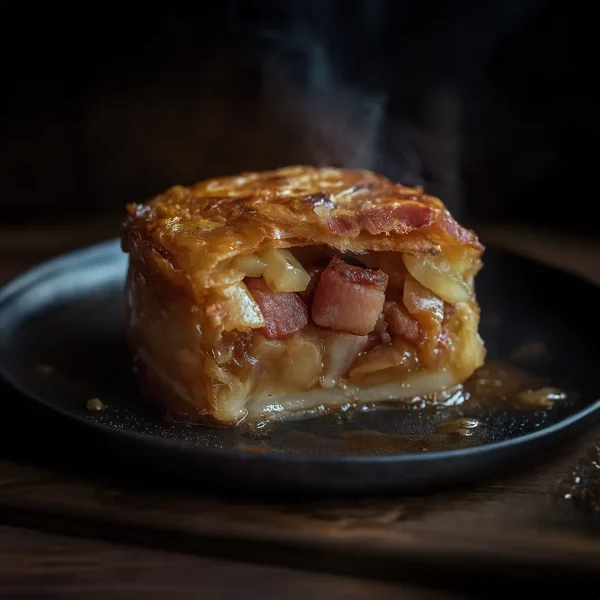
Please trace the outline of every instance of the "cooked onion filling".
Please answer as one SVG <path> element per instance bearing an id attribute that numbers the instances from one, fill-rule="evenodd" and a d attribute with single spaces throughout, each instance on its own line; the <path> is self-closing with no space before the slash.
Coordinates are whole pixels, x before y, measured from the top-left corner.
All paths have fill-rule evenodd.
<path id="1" fill-rule="evenodd" d="M 145 285 L 143 274 L 130 272 L 129 291 L 135 300 L 129 307 L 140 323 L 129 331 L 138 350 L 138 362 L 153 373 L 155 387 L 172 390 L 176 382 L 177 415 L 197 415 L 196 397 L 207 397 L 205 412 L 223 423 L 235 423 L 244 418 L 311 410 L 390 399 L 399 399 L 440 392 L 463 381 L 484 359 L 484 346 L 478 334 L 478 309 L 472 290 L 472 277 L 453 263 L 386 252 L 352 255 L 317 246 L 287 250 L 273 249 L 257 254 L 236 257 L 226 268 L 236 271 L 226 285 L 214 289 L 210 300 L 202 309 L 183 296 L 168 293 L 140 294 L 139 287 Z M 203 326 L 207 318 L 212 326 Z M 417 266 L 420 259 L 426 266 Z"/>
<path id="2" fill-rule="evenodd" d="M 442 257 L 401 255 L 397 253 L 373 253 L 363 256 L 348 256 L 325 249 L 271 249 L 263 253 L 237 257 L 231 266 L 239 272 L 240 282 L 226 289 L 224 311 L 231 316 L 224 319 L 224 332 L 231 331 L 234 337 L 223 335 L 217 355 L 229 357 L 229 361 L 217 361 L 227 376 L 220 376 L 224 384 L 217 392 L 225 399 L 237 394 L 265 399 L 261 406 L 270 406 L 267 400 L 316 389 L 333 392 L 333 388 L 341 390 L 340 401 L 350 393 L 360 396 L 362 388 L 406 381 L 424 371 L 436 374 L 436 380 L 454 382 L 460 375 L 460 360 L 443 361 L 447 354 L 480 353 L 473 289 L 467 273 L 462 273 Z M 234 384 L 237 379 L 252 383 L 242 386 Z M 404 396 L 413 394 L 405 384 Z M 237 357 L 231 349 L 235 343 L 238 347 Z M 467 327 L 468 335 L 456 335 Z M 465 342 L 473 347 L 458 347 Z"/>

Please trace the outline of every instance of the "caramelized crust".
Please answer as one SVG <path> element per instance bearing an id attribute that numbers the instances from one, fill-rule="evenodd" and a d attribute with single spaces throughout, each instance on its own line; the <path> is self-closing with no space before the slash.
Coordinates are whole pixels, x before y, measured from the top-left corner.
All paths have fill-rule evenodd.
<path id="1" fill-rule="evenodd" d="M 189 187 L 175 186 L 145 204 L 127 206 L 129 215 L 124 226 L 123 249 L 128 251 L 133 243 L 140 246 L 147 260 L 199 301 L 211 287 L 227 284 L 223 267 L 232 257 L 270 247 L 282 248 L 324 244 L 344 252 L 387 251 L 436 254 L 447 248 L 455 247 L 477 259 L 483 249 L 475 234 L 459 225 L 438 198 L 425 194 L 421 187 L 405 187 L 371 171 L 293 166 L 265 172 L 253 172 L 202 181 Z"/>

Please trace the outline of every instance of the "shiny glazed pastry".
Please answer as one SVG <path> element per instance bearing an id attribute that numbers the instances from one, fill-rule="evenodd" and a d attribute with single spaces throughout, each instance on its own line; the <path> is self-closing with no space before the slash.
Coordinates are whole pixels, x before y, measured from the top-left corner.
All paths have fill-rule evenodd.
<path id="1" fill-rule="evenodd" d="M 474 292 L 474 277 L 480 269 L 483 248 L 474 233 L 458 225 L 439 199 L 425 194 L 421 188 L 404 187 L 370 171 L 296 166 L 276 170 L 209 179 L 188 187 L 174 186 L 147 203 L 129 205 L 123 232 L 123 250 L 130 255 L 126 289 L 128 341 L 133 351 L 136 374 L 145 397 L 159 404 L 166 414 L 178 420 L 229 425 L 311 411 L 341 410 L 353 405 L 403 400 L 434 394 L 460 384 L 482 365 L 486 351 L 478 333 L 479 311 Z"/>

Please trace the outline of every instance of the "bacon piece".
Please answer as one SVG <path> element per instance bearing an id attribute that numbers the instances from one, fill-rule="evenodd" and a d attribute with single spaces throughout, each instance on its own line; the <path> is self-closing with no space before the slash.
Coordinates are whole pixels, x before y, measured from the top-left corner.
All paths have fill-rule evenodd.
<path id="1" fill-rule="evenodd" d="M 260 308 L 265 322 L 265 327 L 260 330 L 267 339 L 280 339 L 298 331 L 308 325 L 308 308 L 296 292 L 273 292 L 262 278 L 246 278 L 245 282 L 250 292 Z"/>
<path id="2" fill-rule="evenodd" d="M 394 206 L 387 205 L 377 206 L 373 206 L 359 210 L 359 225 L 373 235 L 393 231 L 404 234 L 414 230 L 423 228 L 431 224 L 433 211 L 431 207 L 413 203 L 407 203 Z"/>
<path id="3" fill-rule="evenodd" d="M 360 231 L 360 227 L 358 222 L 354 216 L 337 211 L 333 212 L 326 206 L 322 205 L 318 205 L 313 209 L 321 221 L 333 234 L 344 236 L 356 236 Z"/>
<path id="4" fill-rule="evenodd" d="M 479 250 L 483 250 L 483 246 L 474 232 L 462 226 L 454 219 L 450 213 L 446 211 L 440 220 L 438 226 L 443 233 L 450 238 L 455 243 L 462 245 L 469 245 Z"/>
<path id="5" fill-rule="evenodd" d="M 383 307 L 388 279 L 387 275 L 380 271 L 349 265 L 335 256 L 321 276 L 314 295 L 312 307 L 312 318 L 317 325 L 358 335 L 366 335 L 373 331 Z"/>
<path id="6" fill-rule="evenodd" d="M 332 214 L 328 220 L 328 224 L 331 231 L 339 235 L 354 235 L 360 233 L 360 227 L 356 220 L 348 215 L 341 214 L 336 216 Z"/>
<path id="7" fill-rule="evenodd" d="M 394 300 L 385 302 L 383 311 L 390 330 L 395 335 L 403 337 L 414 344 L 420 344 L 424 338 L 424 334 L 419 324 L 408 312 L 404 305 Z"/>

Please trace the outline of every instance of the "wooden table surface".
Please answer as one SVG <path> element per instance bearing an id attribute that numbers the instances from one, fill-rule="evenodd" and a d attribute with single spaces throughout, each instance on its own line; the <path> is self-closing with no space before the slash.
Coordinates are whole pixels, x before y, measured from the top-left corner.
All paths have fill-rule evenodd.
<path id="1" fill-rule="evenodd" d="M 108 595 L 118 598 L 230 598 L 247 597 L 300 598 L 308 595 L 318 598 L 430 598 L 505 597 L 514 595 L 514 585 L 541 593 L 545 582 L 531 557 L 545 547 L 544 564 L 581 566 L 581 590 L 573 577 L 562 582 L 579 598 L 599 596 L 588 579 L 596 564 L 600 575 L 600 484 L 590 492 L 598 494 L 598 502 L 583 507 L 552 494 L 564 477 L 577 477 L 577 469 L 596 440 L 600 440 L 600 427 L 588 432 L 561 454 L 526 476 L 518 476 L 466 491 L 454 491 L 428 498 L 381 499 L 377 501 L 315 504 L 301 509 L 277 505 L 241 506 L 213 499 L 154 489 L 74 471 L 62 462 L 34 460 L 15 449 L 5 423 L 0 423 L 0 523 L 0 598 L 99 598 Z M 485 229 L 482 237 L 577 272 L 600 283 L 600 244 L 527 231 Z M 38 235 L 34 245 L 23 244 L 19 252 L 13 252 L 21 234 L 0 235 L 0 282 L 48 256 L 107 237 L 108 227 L 79 228 L 76 236 L 61 231 Z M 444 574 L 429 570 L 425 559 L 436 548 L 446 547 L 456 553 L 456 560 Z M 465 570 L 464 560 L 471 561 L 478 555 L 498 558 L 498 574 Z M 509 554 L 523 565 L 523 577 L 502 582 L 502 558 Z M 387 546 L 395 552 L 397 568 L 376 554 Z M 247 544 L 256 529 L 261 529 L 262 543 Z M 530 528 L 532 515 L 537 519 L 539 528 Z M 288 531 L 293 531 L 292 543 L 285 544 Z M 369 550 L 361 556 L 361 543 Z M 198 535 L 192 540 L 187 529 Z M 350 561 L 348 548 L 356 555 Z"/>
<path id="2" fill-rule="evenodd" d="M 39 532 L 28 529 L 0 526 L 0 599 L 5 600 L 12 598 L 84 598 L 90 600 L 111 598 L 156 600 L 164 598 L 278 598 L 291 600 L 344 598 L 349 600 L 367 598 L 387 600 L 398 597 L 400 591 L 405 598 L 441 599 L 452 598 L 448 593 L 406 585 L 400 586 L 390 583 L 239 562 L 205 558 L 183 553 L 150 550 L 146 548 Z"/>

